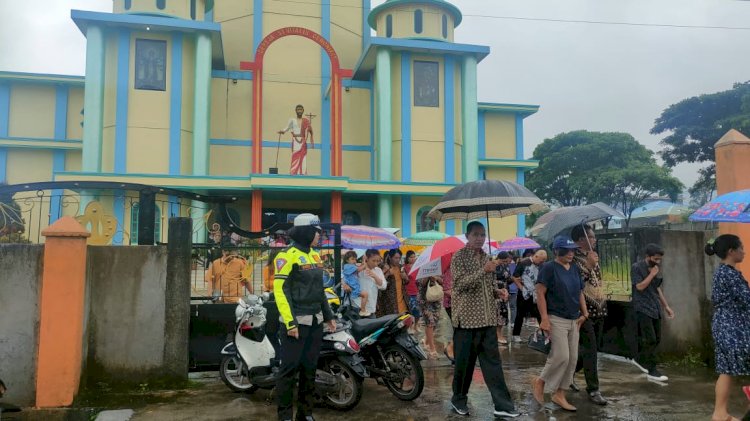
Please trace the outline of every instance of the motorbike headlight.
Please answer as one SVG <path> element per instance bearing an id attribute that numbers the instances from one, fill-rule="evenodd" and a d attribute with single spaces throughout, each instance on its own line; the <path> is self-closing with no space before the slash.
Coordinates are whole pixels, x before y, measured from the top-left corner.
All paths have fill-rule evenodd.
<path id="1" fill-rule="evenodd" d="M 345 351 L 346 348 L 344 344 L 340 342 L 336 342 L 335 344 L 334 342 L 334 348 L 339 351 Z"/>

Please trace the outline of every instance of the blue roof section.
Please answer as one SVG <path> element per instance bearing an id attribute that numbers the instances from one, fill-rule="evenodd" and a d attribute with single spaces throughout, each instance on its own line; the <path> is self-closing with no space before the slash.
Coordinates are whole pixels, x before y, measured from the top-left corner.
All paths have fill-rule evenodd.
<path id="1" fill-rule="evenodd" d="M 387 47 L 394 51 L 407 51 L 417 53 L 463 55 L 472 54 L 477 57 L 477 61 L 481 61 L 491 52 L 488 46 L 469 44 L 462 44 L 431 40 L 415 39 L 372 37 L 370 43 L 367 45 L 354 70 L 354 80 L 369 80 L 369 72 L 375 68 L 375 58 L 378 47 Z"/>
<path id="2" fill-rule="evenodd" d="M 539 105 L 523 104 L 497 103 L 480 102 L 478 104 L 478 110 L 485 112 L 508 113 L 520 114 L 525 118 L 537 112 L 540 107 Z"/>
<path id="3" fill-rule="evenodd" d="M 70 16 L 85 36 L 88 25 L 95 24 L 111 27 L 124 27 L 136 30 L 162 32 L 172 32 L 176 31 L 192 33 L 197 32 L 210 32 L 212 40 L 213 69 L 224 70 L 223 50 L 221 34 L 221 24 L 213 22 L 196 21 L 178 18 L 140 14 L 128 14 L 95 12 L 78 10 L 73 9 Z"/>
<path id="4" fill-rule="evenodd" d="M 376 29 L 376 19 L 379 14 L 393 7 L 409 5 L 426 5 L 433 6 L 444 9 L 453 16 L 455 22 L 454 27 L 459 25 L 462 20 L 462 15 L 459 9 L 454 5 L 444 0 L 387 0 L 386 2 L 374 8 L 368 15 L 368 24 L 372 29 Z"/>
<path id="5" fill-rule="evenodd" d="M 31 73 L 22 72 L 0 71 L 0 80 L 6 80 L 33 83 L 71 84 L 72 85 L 83 85 L 85 81 L 85 76 L 53 74 Z"/>

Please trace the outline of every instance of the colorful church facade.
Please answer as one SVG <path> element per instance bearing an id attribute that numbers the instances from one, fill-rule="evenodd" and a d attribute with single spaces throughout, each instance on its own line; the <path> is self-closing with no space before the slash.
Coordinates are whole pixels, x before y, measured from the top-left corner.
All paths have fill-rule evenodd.
<path id="1" fill-rule="evenodd" d="M 110 181 L 148 184 L 211 194 L 237 195 L 232 211 L 239 226 L 256 231 L 301 212 L 318 212 L 327 221 L 400 228 L 403 237 L 435 226 L 425 215 L 446 191 L 459 183 L 485 178 L 524 181 L 524 172 L 535 167 L 537 162 L 523 159 L 523 122 L 539 108 L 531 105 L 477 102 L 477 65 L 491 52 L 487 46 L 454 43 L 453 36 L 463 17 L 457 8 L 444 0 L 390 0 L 372 9 L 369 0 L 335 0 L 319 2 L 276 0 L 114 0 L 113 14 L 73 10 L 70 17 L 87 39 L 85 77 L 0 72 L 0 183 L 19 184 L 40 181 Z M 290 132 L 279 134 L 295 116 L 296 105 L 304 105 L 303 118 L 309 120 L 313 139 L 306 139 L 306 175 L 290 175 L 293 138 Z M 523 216 L 493 221 L 493 237 L 503 239 L 524 232 Z M 104 204 L 122 226 L 135 222 L 116 200 Z M 452 234 L 461 230 L 457 223 L 438 223 L 439 229 Z M 57 216 L 59 203 L 50 203 L 49 213 Z M 158 209 L 164 219 L 175 211 Z"/>

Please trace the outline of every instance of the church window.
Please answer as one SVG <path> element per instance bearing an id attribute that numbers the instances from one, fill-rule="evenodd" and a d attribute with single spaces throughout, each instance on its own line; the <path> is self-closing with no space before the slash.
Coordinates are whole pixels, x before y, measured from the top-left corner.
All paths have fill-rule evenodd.
<path id="1" fill-rule="evenodd" d="M 124 6 L 125 10 L 130 10 L 131 6 L 132 0 L 124 0 Z"/>
<path id="2" fill-rule="evenodd" d="M 386 37 L 390 38 L 391 36 L 392 38 L 392 14 L 391 16 L 390 14 L 386 16 Z"/>
<path id="3" fill-rule="evenodd" d="M 158 9 L 163 10 L 165 9 L 166 5 L 166 0 L 157 0 L 156 3 Z"/>
<path id="4" fill-rule="evenodd" d="M 443 38 L 447 38 L 448 36 L 448 19 L 446 15 L 444 13 L 442 16 L 442 34 Z"/>
<path id="5" fill-rule="evenodd" d="M 423 13 L 421 9 L 416 9 L 414 13 L 414 27 L 415 33 L 420 34 L 422 33 L 423 29 Z"/>

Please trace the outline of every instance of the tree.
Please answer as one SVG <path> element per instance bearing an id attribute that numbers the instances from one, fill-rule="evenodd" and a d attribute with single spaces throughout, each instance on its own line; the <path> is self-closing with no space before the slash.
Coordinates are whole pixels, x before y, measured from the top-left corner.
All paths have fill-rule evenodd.
<path id="1" fill-rule="evenodd" d="M 671 175 L 671 170 L 658 165 L 653 157 L 653 153 L 627 133 L 609 133 L 582 131 L 575 131 L 559 134 L 553 138 L 544 140 L 534 151 L 533 158 L 539 161 L 539 167 L 532 171 L 526 185 L 545 201 L 562 206 L 575 206 L 600 201 L 611 205 L 621 210 L 628 218 L 625 224 L 629 224 L 630 215 L 646 198 L 656 194 L 665 194 L 675 198 L 682 188 L 682 183 Z"/>
<path id="2" fill-rule="evenodd" d="M 669 168 L 681 163 L 686 162 L 714 162 L 714 145 L 727 131 L 733 128 L 745 134 L 750 134 L 750 81 L 734 84 L 731 90 L 697 96 L 683 100 L 666 108 L 656 120 L 650 132 L 655 135 L 669 133 L 660 143 L 664 148 L 659 154 Z M 694 187 L 698 190 L 704 191 L 708 188 L 715 189 L 715 168 L 711 165 L 702 170 L 699 179 Z"/>

